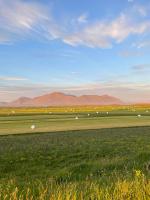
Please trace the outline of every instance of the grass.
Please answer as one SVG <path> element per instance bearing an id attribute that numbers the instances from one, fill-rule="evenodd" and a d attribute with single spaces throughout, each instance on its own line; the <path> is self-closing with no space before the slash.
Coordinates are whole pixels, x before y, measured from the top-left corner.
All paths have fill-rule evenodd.
<path id="1" fill-rule="evenodd" d="M 14 109 L 10 108 L 6 108 L 0 109 L 0 135 L 13 134 L 19 134 L 39 132 L 39 133 L 46 132 L 51 132 L 71 130 L 97 129 L 102 128 L 124 127 L 141 126 L 150 126 L 150 107 L 135 107 L 124 106 L 120 107 L 116 106 L 91 107 L 90 107 L 63 107 L 59 108 L 55 107 L 49 108 L 18 108 Z M 37 128 L 31 131 L 31 126 L 33 123 Z M 139 113 L 142 117 L 138 117 Z M 78 120 L 74 119 L 78 116 Z"/>
<path id="2" fill-rule="evenodd" d="M 61 200 L 72 199 L 80 200 L 85 199 L 115 200 L 138 199 L 149 200 L 150 182 L 149 183 L 150 173 L 150 116 L 147 108 L 138 108 L 137 110 L 116 108 L 107 114 L 108 107 L 103 110 L 91 108 L 90 115 L 88 117 L 89 110 L 64 113 L 64 112 L 47 114 L 43 113 L 22 113 L 22 110 L 17 109 L 17 113 L 9 115 L 1 112 L 0 122 L 0 199 L 10 199 L 14 200 L 33 199 L 57 199 Z M 36 129 L 31 132 L 30 125 L 36 124 Z M 75 120 L 76 114 L 80 120 Z M 141 114 L 141 118 L 136 117 Z M 97 110 L 101 113 L 96 114 Z"/>
<path id="3" fill-rule="evenodd" d="M 144 167 L 149 160 L 150 156 L 150 127 L 136 127 L 134 128 L 119 128 L 95 130 L 73 131 L 53 133 L 33 134 L 32 135 L 4 136 L 0 136 L 0 178 L 4 180 L 16 178 L 21 181 L 38 179 L 39 180 L 44 180 L 48 178 L 56 180 L 57 182 L 74 181 L 81 181 L 90 176 L 94 179 L 102 179 L 107 181 L 107 177 L 116 174 L 129 176 L 133 169 L 140 169 L 144 171 Z"/>
<path id="4" fill-rule="evenodd" d="M 118 180 L 114 183 L 109 186 L 104 187 L 98 183 L 96 182 L 85 181 L 81 183 L 77 183 L 65 184 L 61 185 L 53 184 L 48 183 L 44 185 L 38 182 L 38 183 L 31 187 L 32 186 L 28 185 L 29 186 L 23 189 L 18 189 L 17 185 L 12 181 L 6 184 L 5 187 L 0 187 L 0 197 L 1 199 L 22 200 L 26 199 L 29 200 L 37 199 L 42 200 L 83 200 L 87 199 L 88 200 L 149 200 L 150 194 L 150 183 L 146 178 L 141 172 L 142 171 L 136 171 L 135 175 L 132 180 L 133 181 L 122 180 Z"/>

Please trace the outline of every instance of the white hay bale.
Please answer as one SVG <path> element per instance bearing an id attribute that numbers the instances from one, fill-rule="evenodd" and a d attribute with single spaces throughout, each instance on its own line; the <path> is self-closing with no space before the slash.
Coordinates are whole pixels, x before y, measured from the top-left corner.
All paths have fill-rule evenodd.
<path id="1" fill-rule="evenodd" d="M 35 125 L 31 125 L 31 129 L 34 130 L 36 128 Z"/>

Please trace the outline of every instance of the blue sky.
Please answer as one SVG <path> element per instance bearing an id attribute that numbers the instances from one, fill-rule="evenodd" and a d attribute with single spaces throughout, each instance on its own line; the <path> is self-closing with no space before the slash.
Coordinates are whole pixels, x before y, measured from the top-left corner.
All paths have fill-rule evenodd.
<path id="1" fill-rule="evenodd" d="M 27 96 L 31 97 L 55 91 L 61 91 L 66 93 L 79 95 L 84 94 L 97 94 L 101 95 L 106 94 L 112 95 L 120 98 L 128 102 L 150 101 L 150 56 L 150 3 L 146 0 L 110 0 L 100 0 L 24 0 L 0 0 L 0 101 L 10 101 L 21 96 Z"/>

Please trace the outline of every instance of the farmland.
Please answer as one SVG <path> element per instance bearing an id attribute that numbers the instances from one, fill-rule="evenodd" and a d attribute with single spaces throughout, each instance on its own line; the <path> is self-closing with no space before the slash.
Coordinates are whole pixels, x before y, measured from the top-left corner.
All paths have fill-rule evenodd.
<path id="1" fill-rule="evenodd" d="M 124 190 L 131 195 L 131 199 L 138 199 L 142 194 L 141 199 L 148 199 L 149 185 L 148 181 L 150 176 L 149 172 L 150 152 L 150 110 L 148 106 L 122 107 L 99 107 L 51 108 L 6 108 L 1 109 L 0 114 L 0 187 L 2 199 L 6 194 L 9 200 L 11 194 L 13 200 L 20 195 L 29 195 L 27 199 L 32 199 L 32 194 L 35 199 L 47 199 L 51 195 L 51 199 L 88 199 L 92 195 L 94 200 L 99 196 L 99 199 L 124 199 L 124 196 L 121 196 Z M 101 195 L 108 193 L 107 197 L 111 194 L 113 189 L 119 191 L 113 194 L 116 196 L 107 198 Z M 32 130 L 31 127 L 34 123 L 36 129 Z M 94 198 L 96 191 L 100 195 Z M 132 198 L 134 193 L 139 196 Z M 142 183 L 145 188 L 139 187 Z M 147 193 L 143 193 L 146 189 Z M 142 192 L 137 193 L 137 190 Z"/>
<path id="2" fill-rule="evenodd" d="M 36 133 L 61 131 L 74 130 L 94 129 L 105 128 L 121 127 L 144 126 L 150 126 L 150 110 L 148 106 L 121 106 L 103 106 L 95 107 L 87 106 L 85 107 L 67 107 L 35 108 L 6 108 L 0 109 L 0 135 L 11 134 Z M 33 130 L 30 129 L 33 124 L 36 128 Z"/>

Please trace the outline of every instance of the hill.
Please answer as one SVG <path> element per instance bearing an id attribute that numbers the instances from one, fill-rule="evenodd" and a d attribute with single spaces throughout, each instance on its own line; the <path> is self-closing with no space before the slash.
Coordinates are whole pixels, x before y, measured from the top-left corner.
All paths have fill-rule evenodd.
<path id="1" fill-rule="evenodd" d="M 107 95 L 97 96 L 99 95 L 85 95 L 79 96 L 69 95 L 62 93 L 58 92 L 54 92 L 54 93 L 47 94 L 33 98 L 22 97 L 14 101 L 7 104 L 7 106 L 18 107 L 29 106 L 33 106 L 37 107 L 42 106 L 64 106 L 81 105 L 119 105 L 124 104 L 121 100 L 115 97 Z"/>

